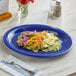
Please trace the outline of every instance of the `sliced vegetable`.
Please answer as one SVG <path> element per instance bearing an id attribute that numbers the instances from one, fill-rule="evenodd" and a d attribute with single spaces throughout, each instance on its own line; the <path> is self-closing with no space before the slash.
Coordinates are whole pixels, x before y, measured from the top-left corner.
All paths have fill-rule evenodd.
<path id="1" fill-rule="evenodd" d="M 22 32 L 18 37 L 18 38 L 17 42 L 19 46 L 23 46 L 25 48 L 33 51 L 34 52 L 39 52 L 37 51 L 41 50 L 45 52 L 52 51 L 52 52 L 60 50 L 62 46 L 61 47 L 62 42 L 57 36 L 52 33 L 47 32 L 49 31 L 36 32 L 36 29 L 34 32 L 26 31 Z"/>
<path id="2" fill-rule="evenodd" d="M 34 33 L 30 33 L 32 34 L 28 34 L 27 37 L 32 37 L 38 35 Z"/>

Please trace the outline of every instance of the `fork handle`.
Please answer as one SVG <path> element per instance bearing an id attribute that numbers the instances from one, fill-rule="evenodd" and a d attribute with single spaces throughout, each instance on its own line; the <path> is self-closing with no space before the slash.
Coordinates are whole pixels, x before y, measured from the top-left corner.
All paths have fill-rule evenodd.
<path id="1" fill-rule="evenodd" d="M 32 71 L 30 71 L 17 64 L 15 63 L 13 63 L 14 66 L 27 72 L 31 74 L 33 75 L 31 76 L 34 76 L 35 73 Z"/>

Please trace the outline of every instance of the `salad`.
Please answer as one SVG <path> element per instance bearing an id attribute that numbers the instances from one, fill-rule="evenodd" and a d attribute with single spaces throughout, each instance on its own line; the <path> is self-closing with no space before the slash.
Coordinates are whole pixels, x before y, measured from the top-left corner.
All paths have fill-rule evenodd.
<path id="1" fill-rule="evenodd" d="M 20 47 L 21 46 L 26 49 L 32 50 L 34 52 L 38 52 L 40 50 L 45 51 L 43 52 L 54 51 L 59 51 L 57 50 L 61 49 L 62 45 L 62 42 L 55 34 L 51 33 L 47 32 L 49 31 L 36 32 L 36 30 L 32 31 L 34 32 L 28 31 L 21 32 L 21 33 L 18 37 L 17 43 Z"/>

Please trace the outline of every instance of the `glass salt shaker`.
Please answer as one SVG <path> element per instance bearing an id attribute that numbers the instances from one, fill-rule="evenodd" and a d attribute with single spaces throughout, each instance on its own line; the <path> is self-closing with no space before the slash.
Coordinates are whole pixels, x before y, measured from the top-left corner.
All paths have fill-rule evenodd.
<path id="1" fill-rule="evenodd" d="M 49 9 L 49 13 L 52 15 L 53 15 L 54 9 L 56 5 L 56 0 L 52 0 L 50 5 L 51 5 Z"/>

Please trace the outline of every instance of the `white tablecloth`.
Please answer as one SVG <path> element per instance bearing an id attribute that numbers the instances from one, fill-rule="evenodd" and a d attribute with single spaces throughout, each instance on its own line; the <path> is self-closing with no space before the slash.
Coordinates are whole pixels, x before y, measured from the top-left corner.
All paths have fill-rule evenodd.
<path id="1" fill-rule="evenodd" d="M 30 64 L 44 72 L 44 75 L 42 76 L 66 76 L 66 75 L 71 73 L 75 71 L 76 71 L 75 66 L 76 68 L 76 48 L 75 50 L 76 44 L 76 25 L 75 27 L 76 23 L 76 9 L 75 11 L 76 1 L 74 0 L 64 0 L 63 3 L 62 18 L 62 26 L 61 28 L 63 29 L 71 35 L 74 42 L 74 46 L 72 50 L 68 53 L 62 56 L 51 58 L 36 58 L 22 55 L 12 51 L 5 46 L 2 39 L 3 39 L 3 36 L 5 32 L 9 29 L 14 26 L 17 26 L 18 25 L 17 22 L 16 12 L 15 10 L 16 8 L 15 9 L 16 5 L 15 7 L 16 4 L 14 0 L 10 0 L 10 10 L 13 14 L 14 15 L 12 19 L 5 21 L 0 23 L 0 59 L 9 54 L 11 54 L 23 60 L 27 63 Z M 27 18 L 22 21 L 21 24 L 27 24 L 36 23 L 43 24 L 47 24 L 48 11 L 49 7 L 50 0 L 35 0 L 35 3 L 30 5 L 29 10 L 30 11 Z M 3 74 L 0 76 L 5 76 L 3 72 L 0 71 L 1 72 L 0 74 Z M 52 24 L 53 26 L 53 23 L 50 23 L 50 25 Z"/>

